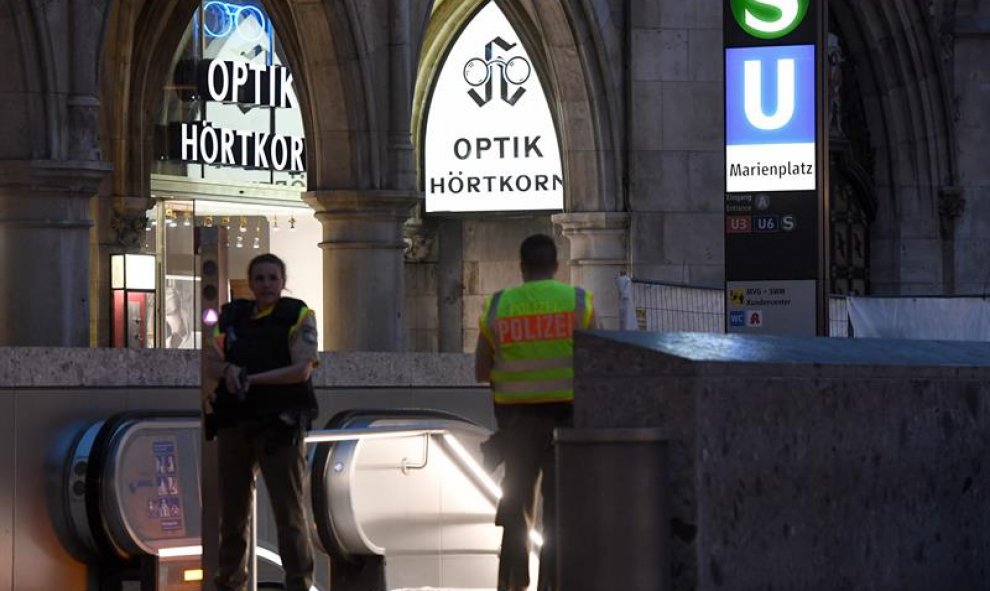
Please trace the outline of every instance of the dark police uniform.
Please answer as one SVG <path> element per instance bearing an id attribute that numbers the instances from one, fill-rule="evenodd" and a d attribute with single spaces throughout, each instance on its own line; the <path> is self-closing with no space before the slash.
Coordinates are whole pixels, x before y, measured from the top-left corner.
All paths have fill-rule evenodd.
<path id="1" fill-rule="evenodd" d="M 242 591 L 246 586 L 251 502 L 256 472 L 260 468 L 269 492 L 278 534 L 278 544 L 289 591 L 309 591 L 313 577 L 313 555 L 304 506 L 305 450 L 304 433 L 318 410 L 311 381 L 279 385 L 251 385 L 246 393 L 228 392 L 221 378 L 213 408 L 217 427 L 221 506 L 221 540 L 217 586 L 220 591 Z M 301 300 L 283 297 L 269 310 L 256 313 L 254 300 L 236 300 L 224 306 L 214 337 L 227 362 L 246 369 L 249 375 L 292 365 L 306 359 L 317 361 L 317 335 L 314 315 Z"/>

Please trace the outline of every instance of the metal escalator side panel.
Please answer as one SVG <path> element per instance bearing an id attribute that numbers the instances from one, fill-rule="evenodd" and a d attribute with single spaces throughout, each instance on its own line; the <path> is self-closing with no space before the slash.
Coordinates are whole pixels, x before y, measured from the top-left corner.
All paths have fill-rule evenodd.
<path id="1" fill-rule="evenodd" d="M 105 478 L 105 467 L 110 457 L 111 440 L 118 429 L 131 419 L 126 412 L 111 417 L 100 424 L 89 451 L 86 473 L 85 487 L 86 515 L 94 546 L 103 559 L 129 560 L 133 555 L 118 543 L 104 519 L 103 493 Z"/>
<path id="2" fill-rule="evenodd" d="M 198 418 L 172 415 L 161 417 L 133 417 L 120 422 L 109 437 L 104 458 L 103 474 L 99 489 L 99 504 L 105 531 L 119 554 L 124 556 L 155 555 L 166 549 L 191 548 L 200 545 L 199 454 L 199 440 L 200 424 Z"/>
<path id="3" fill-rule="evenodd" d="M 356 564 L 361 561 L 361 557 L 376 553 L 364 543 L 351 544 L 355 538 L 360 540 L 361 535 L 353 533 L 356 523 L 350 498 L 350 487 L 335 491 L 334 471 L 344 471 L 346 466 L 350 466 L 356 449 L 355 440 L 329 443 L 317 443 L 313 448 L 309 480 L 312 517 L 318 546 L 332 558 Z M 363 411 L 347 410 L 336 414 L 325 424 L 324 429 L 342 429 L 355 417 L 360 415 Z"/>
<path id="4" fill-rule="evenodd" d="M 104 421 L 80 425 L 65 432 L 51 449 L 46 464 L 46 477 L 49 481 L 47 502 L 56 533 L 66 550 L 77 559 L 86 561 L 99 555 L 99 550 L 87 513 L 87 493 L 86 478 L 93 443 Z"/>
<path id="5" fill-rule="evenodd" d="M 329 492 L 330 512 L 337 536 L 345 550 L 352 555 L 384 555 L 385 549 L 373 543 L 364 530 L 358 516 L 358 506 L 359 500 L 354 493 L 354 483 L 358 466 L 357 458 L 365 441 L 346 441 L 335 444 L 331 456 L 330 469 L 326 475 L 326 487 Z"/>
<path id="6" fill-rule="evenodd" d="M 428 424 L 432 430 L 441 425 L 446 432 L 408 441 L 423 441 L 428 453 L 420 454 L 415 446 L 388 446 L 388 440 L 370 440 L 357 457 L 352 494 L 360 501 L 356 503 L 356 518 L 373 543 L 384 548 L 386 557 L 386 579 L 391 588 L 449 587 L 456 588 L 482 588 L 491 586 L 497 578 L 497 553 L 501 537 L 500 531 L 494 524 L 495 502 L 467 473 L 452 448 L 459 446 L 476 466 L 480 463 L 480 443 L 490 434 L 487 430 L 457 419 L 437 418 L 428 413 L 417 416 L 379 417 L 369 423 L 368 428 L 415 427 Z M 375 457 L 364 453 L 374 451 L 371 444 L 377 444 L 379 455 Z M 401 465 L 417 464 L 418 468 L 402 470 Z M 444 443 L 445 435 L 457 443 Z"/>
<path id="7" fill-rule="evenodd" d="M 382 554 L 385 550 L 369 539 L 357 515 L 358 507 L 353 485 L 360 446 L 357 441 L 344 441 L 333 443 L 316 443 L 313 453 L 310 484 L 313 515 L 318 544 L 332 557 L 357 563 L 362 555 Z M 326 424 L 324 428 L 330 430 L 360 429 L 369 425 L 380 416 L 413 418 L 420 420 L 429 417 L 460 418 L 448 412 L 399 409 L 350 409 L 336 414 Z"/>

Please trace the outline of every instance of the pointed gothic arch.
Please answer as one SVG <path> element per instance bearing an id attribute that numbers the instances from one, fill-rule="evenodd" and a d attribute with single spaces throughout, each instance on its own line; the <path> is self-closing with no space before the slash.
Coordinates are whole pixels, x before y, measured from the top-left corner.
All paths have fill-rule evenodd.
<path id="1" fill-rule="evenodd" d="M 871 229 L 871 285 L 875 293 L 938 293 L 950 281 L 952 264 L 943 257 L 944 242 L 940 230 L 939 212 L 944 191 L 955 184 L 957 178 L 953 116 L 943 64 L 935 57 L 940 54 L 939 37 L 926 13 L 923 3 L 916 0 L 896 0 L 880 3 L 833 0 L 830 7 L 831 15 L 848 47 L 848 57 L 852 62 L 851 71 L 859 88 L 874 166 L 872 184 L 877 200 L 876 219 Z"/>
<path id="2" fill-rule="evenodd" d="M 321 3 L 289 3 L 261 0 L 280 36 L 294 79 L 303 114 L 303 123 L 307 139 L 308 181 L 310 189 L 375 187 L 381 174 L 376 140 L 368 130 L 375 129 L 367 75 L 358 56 L 362 53 L 353 20 L 355 12 L 351 2 L 335 3 L 328 7 Z M 152 156 L 153 115 L 164 85 L 173 53 L 199 0 L 119 0 L 114 5 L 107 25 L 101 84 L 102 127 L 106 154 L 114 165 L 112 196 L 144 200 L 149 196 L 149 175 Z"/>
<path id="3" fill-rule="evenodd" d="M 590 43 L 579 43 L 579 39 L 592 37 L 588 31 L 600 29 L 589 24 L 585 9 L 560 0 L 552 0 L 531 4 L 509 0 L 471 0 L 463 2 L 436 0 L 424 33 L 413 99 L 412 128 L 415 150 L 421 150 L 425 127 L 427 100 L 448 51 L 470 19 L 489 1 L 496 2 L 524 44 L 542 78 L 551 114 L 557 127 L 565 185 L 564 212 L 611 212 L 624 210 L 621 179 L 622 157 L 616 149 L 618 129 L 615 124 L 620 102 L 601 72 L 607 61 L 602 38 L 592 38 Z M 422 159 L 417 156 L 417 166 L 421 173 Z"/>

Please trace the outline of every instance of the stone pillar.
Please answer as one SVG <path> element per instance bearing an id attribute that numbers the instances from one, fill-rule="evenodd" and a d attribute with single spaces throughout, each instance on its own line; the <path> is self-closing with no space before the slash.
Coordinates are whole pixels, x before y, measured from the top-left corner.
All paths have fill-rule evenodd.
<path id="1" fill-rule="evenodd" d="M 418 198 L 413 193 L 396 191 L 325 190 L 305 192 L 302 197 L 314 210 L 323 227 L 323 240 L 320 245 L 323 251 L 324 310 L 322 323 L 325 349 L 333 351 L 385 351 L 398 352 L 403 350 L 403 312 L 404 304 L 403 253 L 404 247 L 403 226 Z"/>
<path id="2" fill-rule="evenodd" d="M 570 244 L 570 255 L 571 283 L 592 291 L 595 297 L 596 311 L 600 327 L 606 329 L 617 329 L 619 325 L 618 316 L 618 295 L 615 281 L 620 271 L 628 270 L 628 244 L 629 216 L 625 213 L 594 212 L 590 213 L 565 213 L 552 215 L 552 222 L 561 229 Z"/>
<path id="3" fill-rule="evenodd" d="M 6 161 L 0 164 L 0 278 L 0 346 L 89 346 L 89 233 L 92 223 L 89 213 L 90 199 L 109 170 L 109 164 L 91 161 Z"/>

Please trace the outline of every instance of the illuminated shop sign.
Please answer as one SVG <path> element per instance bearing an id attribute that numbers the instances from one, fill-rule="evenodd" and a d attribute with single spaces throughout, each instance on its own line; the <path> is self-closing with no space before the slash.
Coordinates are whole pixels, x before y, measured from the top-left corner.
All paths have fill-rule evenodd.
<path id="1" fill-rule="evenodd" d="M 815 49 L 813 45 L 728 48 L 726 54 L 726 192 L 810 190 L 816 189 L 815 102 Z"/>
<path id="2" fill-rule="evenodd" d="M 167 157 L 187 162 L 278 171 L 305 172 L 305 143 L 303 138 L 272 133 L 255 130 L 232 129 L 215 124 L 217 119 L 230 121 L 231 117 L 213 115 L 213 121 L 180 122 L 169 124 L 166 133 Z M 289 69 L 283 66 L 232 60 L 212 59 L 195 63 L 197 96 L 207 102 L 289 109 L 297 107 L 293 90 L 293 78 Z M 204 5 L 204 34 L 210 37 L 230 37 L 236 30 L 241 42 L 251 41 L 251 31 L 257 28 L 268 31 L 268 21 L 261 9 L 251 6 L 242 6 L 214 1 Z M 265 128 L 269 126 L 269 114 L 242 108 L 234 119 L 262 119 Z"/>
<path id="3" fill-rule="evenodd" d="M 271 30 L 268 19 L 260 8 L 248 5 L 239 5 L 215 0 L 206 3 L 203 7 L 203 30 L 205 35 L 210 38 L 225 38 L 235 34 L 242 40 L 248 42 L 255 42 L 266 38 Z"/>
<path id="4" fill-rule="evenodd" d="M 230 103 L 251 104 L 292 109 L 294 105 L 292 99 L 293 76 L 287 67 L 275 65 L 255 64 L 250 62 L 215 60 L 206 60 L 199 63 L 197 82 L 199 95 L 210 101 Z"/>
<path id="5" fill-rule="evenodd" d="M 433 89 L 427 116 L 423 153 L 425 205 L 427 212 L 454 212 L 562 210 L 564 184 L 557 135 L 546 97 L 531 60 L 507 19 L 494 2 L 489 2 L 468 24 L 450 50 Z"/>
<path id="6" fill-rule="evenodd" d="M 253 131 L 237 130 L 215 127 L 209 121 L 188 123 L 174 123 L 169 126 L 169 137 L 170 153 L 177 156 L 182 161 L 216 165 L 225 165 L 259 169 L 271 169 L 277 171 L 305 171 L 305 144 L 302 138 Z"/>

